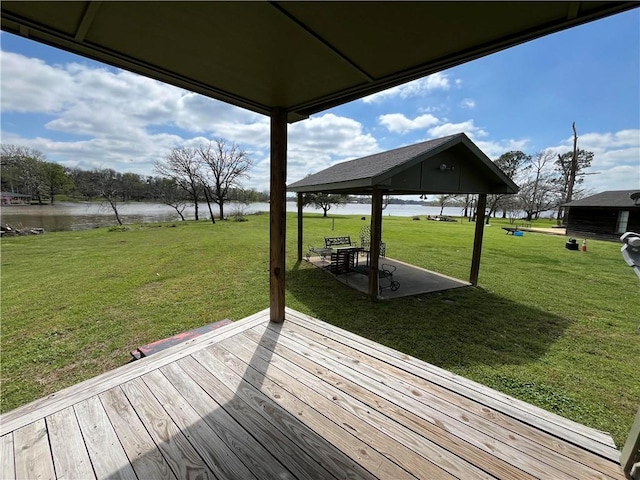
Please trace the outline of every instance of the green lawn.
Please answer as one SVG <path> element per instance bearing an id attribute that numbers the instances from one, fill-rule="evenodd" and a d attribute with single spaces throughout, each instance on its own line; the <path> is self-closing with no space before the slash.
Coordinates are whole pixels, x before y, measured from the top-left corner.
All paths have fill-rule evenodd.
<path id="1" fill-rule="evenodd" d="M 287 305 L 575 420 L 612 433 L 619 447 L 624 442 L 640 400 L 640 281 L 621 259 L 619 243 L 589 241 L 587 253 L 565 250 L 566 237 L 527 233 L 522 237 L 506 236 L 498 220 L 485 229 L 479 288 L 469 288 L 375 303 L 305 262 L 296 263 L 296 216 L 288 215 L 287 262 Z M 194 222 L 58 233 L 1 240 L 1 280 L 2 412 L 128 362 L 130 349 L 222 318 L 240 319 L 268 306 L 268 214 L 247 216 L 248 222 Z M 468 279 L 475 223 L 427 222 L 422 216 L 420 221 L 399 217 L 383 217 L 383 233 L 388 256 L 462 279 Z M 351 235 L 355 239 L 364 223 L 359 216 L 336 216 L 328 218 L 305 214 L 305 246 L 322 244 L 323 236 Z"/>

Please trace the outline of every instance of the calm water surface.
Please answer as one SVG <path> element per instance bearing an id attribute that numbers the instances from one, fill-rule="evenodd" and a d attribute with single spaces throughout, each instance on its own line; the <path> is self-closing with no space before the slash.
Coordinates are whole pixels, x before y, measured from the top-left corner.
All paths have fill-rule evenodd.
<path id="1" fill-rule="evenodd" d="M 63 202 L 52 205 L 0 206 L 0 223 L 10 225 L 15 228 L 42 228 L 46 231 L 77 230 L 89 229 L 104 226 L 118 225 L 112 210 L 109 206 L 93 203 L 68 203 Z M 180 221 L 180 217 L 172 207 L 163 204 L 131 202 L 119 204 L 118 210 L 124 224 Z M 438 215 L 441 208 L 416 205 L 389 205 L 382 213 L 386 216 L 415 216 Z M 334 207 L 329 211 L 329 215 L 370 215 L 371 206 L 366 204 L 348 204 L 342 207 Z M 245 214 L 269 211 L 269 203 L 254 203 L 242 207 Z M 444 215 L 459 216 L 462 210 L 458 207 L 444 207 Z M 210 219 L 206 203 L 198 205 L 200 219 Z M 192 205 L 182 212 L 186 219 L 195 219 L 195 211 Z M 287 202 L 287 211 L 296 213 L 297 209 L 295 202 Z M 225 214 L 230 215 L 236 208 L 235 204 L 225 205 Z M 322 213 L 322 210 L 305 207 L 304 212 Z M 215 205 L 214 214 L 218 211 Z"/>

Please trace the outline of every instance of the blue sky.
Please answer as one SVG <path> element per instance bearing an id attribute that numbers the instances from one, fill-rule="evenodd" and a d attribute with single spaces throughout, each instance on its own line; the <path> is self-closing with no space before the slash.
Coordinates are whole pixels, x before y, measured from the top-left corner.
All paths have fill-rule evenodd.
<path id="1" fill-rule="evenodd" d="M 517 149 L 533 155 L 548 149 L 561 154 L 571 149 L 572 122 L 576 122 L 580 148 L 595 152 L 593 165 L 584 183 L 589 192 L 640 188 L 640 8 L 545 37 L 315 115 L 309 119 L 289 126 L 288 183 L 341 161 L 463 131 L 493 160 L 506 151 Z M 24 145 L 40 150 L 50 161 L 86 169 L 107 168 L 154 176 L 153 163 L 163 159 L 175 146 L 196 144 L 220 136 L 249 152 L 255 164 L 244 186 L 268 190 L 269 118 L 6 33 L 0 35 L 2 53 L 0 85 L 2 142 Z"/>

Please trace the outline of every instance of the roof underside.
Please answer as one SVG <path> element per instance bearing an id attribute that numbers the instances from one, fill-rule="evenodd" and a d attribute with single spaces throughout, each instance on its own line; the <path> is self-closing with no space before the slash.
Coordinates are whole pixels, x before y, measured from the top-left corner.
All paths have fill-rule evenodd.
<path id="1" fill-rule="evenodd" d="M 538 37 L 636 7 L 636 2 L 248 2 L 28 2 L 2 1 L 2 30 L 30 38 L 269 116 L 274 107 L 288 111 L 289 122 L 299 120 L 311 114 L 468 61 Z"/>
<path id="2" fill-rule="evenodd" d="M 369 194 L 376 188 L 392 194 L 434 194 L 445 193 L 460 194 L 467 193 L 508 194 L 517 193 L 518 187 L 465 135 L 461 133 L 412 145 L 365 157 L 340 163 L 302 179 L 290 185 L 287 190 L 301 193 L 308 192 L 338 193 L 345 194 Z"/>

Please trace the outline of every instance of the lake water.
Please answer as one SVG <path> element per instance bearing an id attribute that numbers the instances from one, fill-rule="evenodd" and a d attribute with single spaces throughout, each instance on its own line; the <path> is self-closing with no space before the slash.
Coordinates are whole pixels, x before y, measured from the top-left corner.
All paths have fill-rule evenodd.
<path id="1" fill-rule="evenodd" d="M 0 223 L 10 225 L 15 228 L 42 228 L 46 231 L 80 230 L 106 226 L 118 225 L 112 210 L 109 206 L 93 203 L 71 203 L 64 202 L 51 205 L 38 205 L 0 206 Z M 118 209 L 121 218 L 125 224 L 180 221 L 180 217 L 172 207 L 163 204 L 130 202 L 119 204 Z M 440 207 L 413 205 L 388 205 L 383 212 L 384 216 L 416 216 L 439 215 Z M 356 215 L 369 216 L 371 208 L 369 204 L 348 204 L 342 207 L 333 206 L 328 215 Z M 242 207 L 244 214 L 269 211 L 269 203 L 254 203 Z M 459 216 L 463 213 L 461 207 L 444 207 L 443 215 Z M 199 219 L 210 219 L 206 203 L 199 205 Z M 192 205 L 182 212 L 186 219 L 195 219 L 195 211 Z M 233 204 L 225 205 L 225 214 L 231 215 L 237 207 Z M 296 213 L 297 207 L 295 202 L 287 202 L 287 211 Z M 305 207 L 304 212 L 322 213 L 321 209 Z M 215 215 L 218 211 L 216 206 L 212 206 Z"/>

